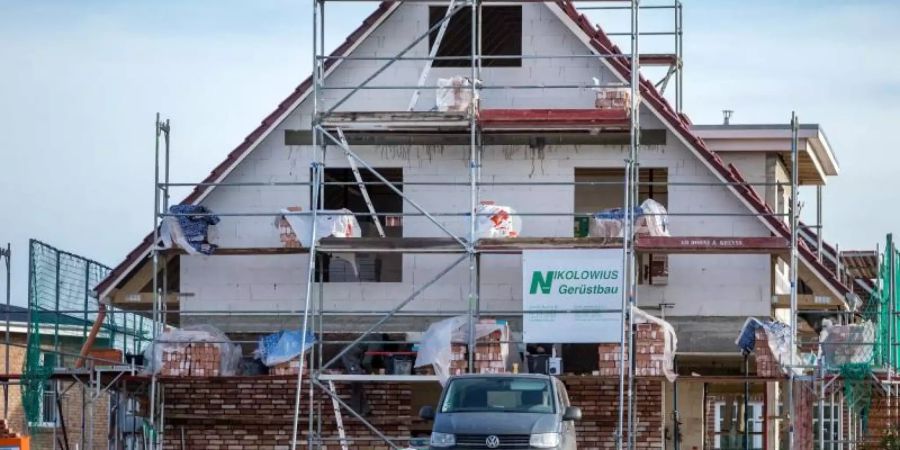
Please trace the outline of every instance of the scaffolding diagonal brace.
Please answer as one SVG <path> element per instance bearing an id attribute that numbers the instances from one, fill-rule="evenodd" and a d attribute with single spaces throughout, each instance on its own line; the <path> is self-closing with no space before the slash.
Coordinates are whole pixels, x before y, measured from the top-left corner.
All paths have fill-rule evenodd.
<path id="1" fill-rule="evenodd" d="M 387 62 L 348 93 L 328 108 L 325 114 L 331 114 L 357 92 L 366 86 L 394 63 L 398 60 L 393 59 Z M 443 20 L 438 23 L 433 25 L 422 34 L 418 36 L 415 40 L 396 55 L 397 58 L 401 57 L 414 48 L 421 41 L 427 38 L 432 32 L 440 27 L 445 20 Z M 463 4 L 455 8 L 453 12 L 454 13 L 467 5 Z M 454 15 L 451 13 L 450 16 Z"/>
<path id="2" fill-rule="evenodd" d="M 468 249 L 470 245 L 448 229 L 420 205 L 406 195 L 398 188 L 356 154 L 346 145 L 333 135 L 319 125 L 317 128 L 322 134 L 341 147 L 351 156 L 388 187 L 431 221 L 449 236 L 458 242 L 463 247 Z"/>
<path id="3" fill-rule="evenodd" d="M 396 444 L 361 415 L 348 405 L 339 397 L 337 393 L 333 391 L 316 379 L 311 379 L 312 383 L 318 387 L 329 396 L 335 402 L 345 409 L 371 431 L 393 448 L 399 450 L 403 448 Z"/>
<path id="4" fill-rule="evenodd" d="M 343 132 L 339 127 L 336 132 L 342 144 L 351 170 L 358 185 L 358 187 L 364 200 L 380 237 L 385 238 L 386 234 L 374 206 L 372 202 L 365 184 L 362 178 L 355 160 L 346 149 L 349 149 L 349 145 Z"/>
<path id="5" fill-rule="evenodd" d="M 421 90 L 420 88 L 424 85 L 432 67 L 435 58 L 451 19 L 455 11 L 455 0 L 451 0 L 429 53 L 429 58 L 425 62 L 425 66 L 420 75 L 417 85 L 417 89 L 414 91 L 408 107 L 408 111 L 413 111 L 417 105 Z"/>
<path id="6" fill-rule="evenodd" d="M 346 433 L 343 422 L 343 418 L 340 410 L 340 406 L 335 397 L 332 397 L 332 406 L 334 411 L 336 424 L 338 431 L 339 436 L 342 450 L 348 450 L 348 443 L 346 437 Z M 336 389 L 333 381 L 328 381 L 328 386 L 331 391 L 336 392 Z"/>

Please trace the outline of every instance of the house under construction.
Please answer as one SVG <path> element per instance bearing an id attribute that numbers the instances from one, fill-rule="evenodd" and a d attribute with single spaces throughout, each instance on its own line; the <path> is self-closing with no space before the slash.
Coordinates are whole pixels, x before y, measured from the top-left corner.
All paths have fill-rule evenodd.
<path id="1" fill-rule="evenodd" d="M 81 383 L 81 402 L 109 397 L 109 410 L 80 425 L 106 424 L 106 440 L 80 430 L 80 448 L 151 449 L 407 448 L 428 446 L 430 423 L 417 417 L 419 407 L 435 404 L 447 374 L 540 371 L 558 376 L 585 417 L 576 424 L 580 449 L 874 449 L 900 420 L 896 249 L 889 235 L 884 248 L 847 252 L 823 241 L 821 191 L 840 166 L 822 128 L 787 112 L 767 125 L 695 125 L 682 110 L 682 6 L 680 1 L 502 1 L 472 0 L 383 2 L 335 51 L 325 54 L 325 18 L 334 0 L 316 0 L 311 7 L 313 72 L 199 184 L 169 180 L 169 140 L 177 136 L 169 122 L 156 119 L 156 193 L 153 229 L 120 264 L 75 291 L 96 302 L 58 312 L 85 315 L 84 344 L 67 366 L 50 367 L 37 356 L 64 350 L 31 343 L 21 377 L 25 397 L 43 395 L 50 379 Z M 287 360 L 266 365 L 271 343 L 294 335 L 300 351 Z M 626 32 L 607 33 L 589 20 L 618 10 L 631 18 Z M 639 20 L 652 12 L 671 14 L 672 30 L 642 31 Z M 800 223 L 800 190 L 816 193 L 816 224 Z M 654 36 L 672 44 L 668 53 L 641 53 L 641 42 Z M 449 333 L 440 359 L 429 353 L 441 329 Z M 477 436 L 459 436 L 459 448 L 487 448 Z M 32 309 L 48 304 L 33 275 Z M 75 448 L 66 425 L 53 448 Z M 32 313 L 28 323 L 36 331 L 53 318 Z M 169 198 L 172 188 L 193 188 L 184 200 Z"/>

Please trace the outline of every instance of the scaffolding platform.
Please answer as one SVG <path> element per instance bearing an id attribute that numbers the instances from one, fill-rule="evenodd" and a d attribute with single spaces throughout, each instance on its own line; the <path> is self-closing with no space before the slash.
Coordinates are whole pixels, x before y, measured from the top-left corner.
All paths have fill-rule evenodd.
<path id="1" fill-rule="evenodd" d="M 508 130 L 593 130 L 604 129 L 627 131 L 630 125 L 630 112 L 626 109 L 608 109 L 589 108 L 585 109 L 482 109 L 477 111 L 475 119 L 477 124 L 484 132 Z M 351 112 L 333 112 L 322 115 L 320 125 L 326 129 L 341 129 L 349 132 L 366 130 L 400 132 L 411 131 L 452 132 L 467 132 L 472 122 L 472 115 L 466 111 L 353 111 Z"/>
<path id="2" fill-rule="evenodd" d="M 471 123 L 471 115 L 467 112 L 409 111 L 353 111 L 351 112 L 333 112 L 322 115 L 320 125 L 327 129 L 339 128 L 343 130 L 373 130 L 396 131 L 425 130 L 452 131 L 462 131 L 467 130 Z"/>
<path id="3" fill-rule="evenodd" d="M 781 237 L 651 236 L 640 236 L 635 239 L 635 251 L 639 253 L 666 254 L 768 254 L 781 255 L 789 252 L 789 242 Z M 317 251 L 325 253 L 359 252 L 374 253 L 466 253 L 466 249 L 455 239 L 448 237 L 377 237 L 345 238 L 325 237 L 318 242 Z M 622 238 L 577 237 L 520 237 L 516 238 L 488 238 L 478 240 L 475 247 L 478 253 L 515 254 L 528 250 L 555 249 L 597 249 L 622 248 Z M 305 247 L 249 247 L 245 248 L 217 248 L 215 255 L 234 256 L 304 254 L 310 251 Z M 169 249 L 165 253 L 186 254 L 182 249 Z"/>
<path id="4" fill-rule="evenodd" d="M 479 111 L 478 122 L 484 131 L 509 129 L 516 130 L 522 129 L 535 130 L 558 129 L 589 129 L 594 130 L 601 129 L 628 130 L 630 125 L 630 112 L 626 109 L 593 109 L 487 109 Z"/>

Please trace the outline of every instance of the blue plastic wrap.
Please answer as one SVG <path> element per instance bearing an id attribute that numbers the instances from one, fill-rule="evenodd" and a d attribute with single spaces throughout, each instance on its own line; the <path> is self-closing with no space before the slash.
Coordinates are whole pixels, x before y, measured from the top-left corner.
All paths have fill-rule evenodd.
<path id="1" fill-rule="evenodd" d="M 317 338 L 313 333 L 307 331 L 305 347 L 301 350 L 303 343 L 303 335 L 301 331 L 294 331 L 284 330 L 279 332 L 261 337 L 255 354 L 264 364 L 269 367 L 295 359 L 307 350 L 313 346 Z"/>

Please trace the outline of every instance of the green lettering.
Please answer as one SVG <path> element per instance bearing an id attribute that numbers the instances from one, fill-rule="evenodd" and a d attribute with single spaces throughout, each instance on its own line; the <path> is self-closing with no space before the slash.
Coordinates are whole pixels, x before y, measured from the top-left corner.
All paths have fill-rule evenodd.
<path id="1" fill-rule="evenodd" d="M 530 290 L 530 294 L 536 294 L 539 288 L 542 294 L 549 294 L 552 287 L 552 283 L 554 276 L 554 272 L 547 272 L 545 277 L 540 271 L 534 271 L 533 274 Z"/>

